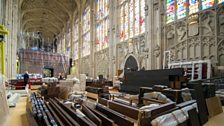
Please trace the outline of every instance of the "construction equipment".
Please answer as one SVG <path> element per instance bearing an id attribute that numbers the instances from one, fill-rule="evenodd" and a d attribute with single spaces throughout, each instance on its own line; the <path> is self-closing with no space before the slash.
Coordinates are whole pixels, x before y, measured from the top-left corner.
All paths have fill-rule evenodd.
<path id="1" fill-rule="evenodd" d="M 4 74 L 4 68 L 5 70 L 4 65 L 4 54 L 5 56 L 4 51 L 4 44 L 3 39 L 4 41 L 4 35 L 10 34 L 9 33 L 4 26 L 5 25 L 0 25 L 0 64 L 1 62 L 0 68 L 0 72 L 3 76 Z"/>

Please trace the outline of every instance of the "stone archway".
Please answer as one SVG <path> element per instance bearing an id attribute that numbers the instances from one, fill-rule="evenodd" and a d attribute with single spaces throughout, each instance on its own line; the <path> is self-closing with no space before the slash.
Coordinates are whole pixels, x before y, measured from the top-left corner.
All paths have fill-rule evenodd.
<path id="1" fill-rule="evenodd" d="M 138 71 L 140 66 L 138 61 L 136 57 L 132 54 L 128 55 L 127 55 L 123 63 L 121 68 L 123 69 L 123 75 L 125 72 L 134 71 Z"/>

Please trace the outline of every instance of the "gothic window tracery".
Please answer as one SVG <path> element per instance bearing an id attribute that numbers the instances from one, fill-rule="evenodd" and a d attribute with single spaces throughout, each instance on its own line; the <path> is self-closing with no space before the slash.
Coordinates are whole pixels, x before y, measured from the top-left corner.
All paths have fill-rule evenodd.
<path id="1" fill-rule="evenodd" d="M 107 48 L 109 45 L 109 38 L 108 34 L 109 26 L 109 4 L 110 0 L 96 0 L 96 22 L 97 20 L 96 29 L 96 49 L 97 51 Z"/>
<path id="2" fill-rule="evenodd" d="M 90 36 L 90 8 L 88 8 L 90 7 L 86 8 L 83 14 L 83 38 L 82 53 L 82 57 L 84 57 L 90 54 L 90 41 L 91 43 Z"/>
<path id="3" fill-rule="evenodd" d="M 187 4 L 186 0 L 177 0 L 177 19 L 180 19 L 186 17 L 186 10 Z"/>
<path id="4" fill-rule="evenodd" d="M 140 27 L 141 33 L 145 32 L 145 10 L 144 12 L 145 6 L 145 0 L 140 0 L 140 5 L 141 3 L 140 8 L 140 14 L 141 12 L 140 17 Z"/>
<path id="5" fill-rule="evenodd" d="M 199 11 L 199 1 L 197 0 L 189 0 L 189 14 L 191 14 L 195 13 Z"/>
<path id="6" fill-rule="evenodd" d="M 78 41 L 79 43 L 79 29 L 78 22 L 76 22 L 74 26 L 74 40 L 73 38 L 74 42 L 74 60 L 77 60 L 78 58 L 78 54 L 79 46 L 78 48 L 79 44 Z"/>
<path id="7" fill-rule="evenodd" d="M 201 0 L 202 4 L 202 10 L 208 9 L 209 8 L 213 6 L 214 4 L 214 0 Z"/>
<path id="8" fill-rule="evenodd" d="M 140 34 L 145 32 L 145 0 L 128 0 L 130 1 L 125 0 L 121 0 L 119 1 L 120 11 L 120 18 L 119 16 L 120 24 L 120 40 L 121 42 L 133 37 L 134 37 Z"/>
<path id="9" fill-rule="evenodd" d="M 173 22 L 175 19 L 175 0 L 166 0 L 166 16 L 167 14 L 166 18 L 166 22 L 167 24 Z"/>
<path id="10" fill-rule="evenodd" d="M 168 24 L 174 22 L 176 20 L 181 19 L 189 15 L 199 12 L 200 10 L 204 10 L 213 7 L 215 4 L 215 0 L 166 0 L 166 24 Z M 224 0 L 219 0 L 217 4 L 222 3 Z M 187 11 L 188 8 L 188 13 Z"/>

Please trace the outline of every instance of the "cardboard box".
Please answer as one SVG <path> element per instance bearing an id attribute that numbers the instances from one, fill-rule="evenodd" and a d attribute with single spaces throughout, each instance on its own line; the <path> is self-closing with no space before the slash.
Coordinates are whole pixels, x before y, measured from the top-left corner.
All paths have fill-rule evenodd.
<path id="1" fill-rule="evenodd" d="M 223 111 L 220 99 L 220 98 L 216 96 L 214 97 L 213 97 L 206 99 L 206 102 L 209 115 L 210 118 L 215 116 L 223 112 Z"/>

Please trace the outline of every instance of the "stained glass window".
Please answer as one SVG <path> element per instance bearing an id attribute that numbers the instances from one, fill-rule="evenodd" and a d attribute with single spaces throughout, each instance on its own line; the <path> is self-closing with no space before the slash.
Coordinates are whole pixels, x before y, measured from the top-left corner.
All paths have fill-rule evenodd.
<path id="1" fill-rule="evenodd" d="M 79 37 L 79 34 L 78 23 L 75 23 L 74 28 L 74 40 L 75 42 L 78 41 Z"/>
<path id="2" fill-rule="evenodd" d="M 78 42 L 75 42 L 74 45 L 74 60 L 77 60 L 78 58 L 79 46 Z"/>
<path id="3" fill-rule="evenodd" d="M 78 45 L 79 39 L 79 25 L 77 20 L 74 25 L 74 39 L 73 37 L 74 45 L 73 43 L 74 49 L 74 60 L 77 60 L 78 58 L 78 52 L 79 46 L 78 48 L 79 43 Z"/>
<path id="4" fill-rule="evenodd" d="M 71 40 L 70 42 L 71 38 L 70 39 L 71 35 L 71 29 L 69 29 L 66 34 L 66 47 L 70 47 L 71 46 L 71 42 L 70 44 Z"/>
<path id="5" fill-rule="evenodd" d="M 125 4 L 124 9 L 124 40 L 127 40 L 129 36 L 128 34 L 129 26 L 129 20 L 128 13 L 129 7 L 128 9 L 128 4 Z"/>
<path id="6" fill-rule="evenodd" d="M 129 35 L 131 39 L 134 35 L 134 27 L 135 29 L 134 24 L 134 17 L 135 19 L 134 14 L 134 0 L 130 0 L 129 7 L 129 12 L 130 26 L 130 32 L 129 30 L 130 34 L 129 32 L 130 35 Z M 136 0 L 136 1 L 137 1 L 138 0 Z"/>
<path id="7" fill-rule="evenodd" d="M 83 40 L 82 53 L 82 57 L 84 57 L 90 54 L 90 32 L 88 32 L 83 36 Z"/>
<path id="8" fill-rule="evenodd" d="M 189 14 L 191 14 L 195 13 L 199 11 L 199 6 L 198 8 L 199 4 L 199 1 L 197 0 L 189 0 Z"/>
<path id="9" fill-rule="evenodd" d="M 202 2 L 202 10 L 208 9 L 209 8 L 213 6 L 214 4 L 214 0 L 201 0 Z"/>
<path id="10" fill-rule="evenodd" d="M 145 10 L 144 12 L 145 8 L 145 0 L 140 0 L 140 7 L 141 5 L 140 9 L 141 7 L 140 14 L 141 12 L 140 17 L 140 31 L 141 33 L 145 32 Z"/>
<path id="11" fill-rule="evenodd" d="M 83 38 L 82 53 L 82 57 L 86 56 L 90 54 L 90 8 L 88 8 L 84 11 L 83 16 Z"/>
<path id="12" fill-rule="evenodd" d="M 145 31 L 145 0 L 127 0 L 129 1 L 121 2 L 121 1 L 119 2 L 123 4 L 120 5 L 120 41 L 124 41 L 137 35 L 139 35 L 139 33 L 144 33 Z"/>
<path id="13" fill-rule="evenodd" d="M 139 29 L 140 23 L 140 10 L 139 5 L 140 7 L 139 0 L 135 0 L 135 6 L 134 4 L 135 9 L 134 7 L 135 11 L 134 26 L 135 24 L 134 29 L 135 35 L 138 35 L 140 32 L 140 27 Z"/>
<path id="14" fill-rule="evenodd" d="M 84 13 L 83 16 L 83 22 L 84 20 L 83 25 L 83 32 L 84 34 L 90 30 L 90 10 L 91 9 L 87 8 Z"/>
<path id="15" fill-rule="evenodd" d="M 175 0 L 166 0 L 166 23 L 170 23 L 174 21 L 175 19 Z"/>
<path id="16" fill-rule="evenodd" d="M 218 3 L 223 3 L 224 1 L 224 0 L 218 0 Z"/>
<path id="17" fill-rule="evenodd" d="M 123 41 L 124 39 L 124 26 L 125 22 L 124 17 L 125 13 L 124 15 L 124 6 L 121 6 L 121 8 L 120 12 L 121 10 L 120 15 L 120 40 Z"/>
<path id="18" fill-rule="evenodd" d="M 109 41 L 108 38 L 109 22 L 109 0 L 97 0 L 96 3 L 97 7 L 96 7 L 97 12 L 96 21 L 97 19 L 96 32 L 96 50 L 98 51 L 102 49 L 107 48 L 109 44 L 108 45 Z"/>
<path id="19" fill-rule="evenodd" d="M 182 19 L 180 18 L 186 17 L 186 9 L 187 5 L 186 0 L 177 0 L 177 19 Z"/>

